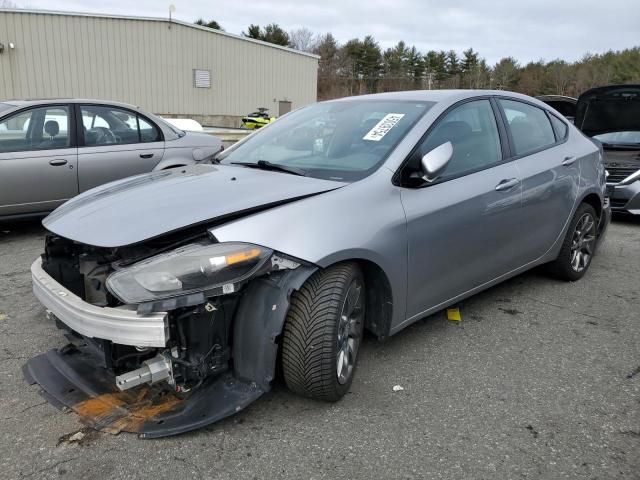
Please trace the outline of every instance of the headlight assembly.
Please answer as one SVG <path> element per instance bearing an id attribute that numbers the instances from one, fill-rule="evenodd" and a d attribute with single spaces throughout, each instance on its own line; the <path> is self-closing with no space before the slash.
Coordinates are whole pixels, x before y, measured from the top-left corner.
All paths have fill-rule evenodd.
<path id="1" fill-rule="evenodd" d="M 272 254 L 271 250 L 250 244 L 240 243 L 222 243 L 207 245 L 195 244 L 186 246 L 167 253 L 161 254 L 114 272 L 107 279 L 107 287 L 111 293 L 127 304 L 137 304 L 210 290 L 221 287 L 223 293 L 233 293 L 235 283 L 248 279 L 260 269 Z"/>

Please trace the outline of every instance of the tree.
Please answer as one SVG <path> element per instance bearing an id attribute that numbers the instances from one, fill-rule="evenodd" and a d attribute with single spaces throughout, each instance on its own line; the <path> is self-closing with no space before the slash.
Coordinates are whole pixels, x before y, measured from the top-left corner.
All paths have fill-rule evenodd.
<path id="1" fill-rule="evenodd" d="M 194 22 L 197 25 L 204 26 L 208 28 L 224 31 L 224 30 L 217 21 L 213 20 L 206 21 L 202 18 L 200 18 Z"/>
<path id="2" fill-rule="evenodd" d="M 318 68 L 318 100 L 334 98 L 344 95 L 344 87 L 341 82 L 340 75 L 343 65 L 344 57 L 340 55 L 340 47 L 332 34 L 328 33 L 319 38 L 312 52 L 320 56 Z"/>
<path id="3" fill-rule="evenodd" d="M 479 68 L 480 62 L 478 53 L 473 50 L 473 47 L 463 51 L 463 57 L 459 64 L 460 69 L 461 85 L 464 88 L 478 88 L 480 81 L 480 77 L 482 73 Z"/>
<path id="4" fill-rule="evenodd" d="M 403 41 L 401 41 L 394 47 L 386 50 L 383 55 L 383 69 L 386 76 L 391 77 L 406 77 L 407 63 L 408 49 Z"/>
<path id="5" fill-rule="evenodd" d="M 474 71 L 476 66 L 478 65 L 479 60 L 479 56 L 477 52 L 474 52 L 473 48 L 469 48 L 463 52 L 463 58 L 460 64 L 460 69 L 463 74 Z"/>
<path id="6" fill-rule="evenodd" d="M 427 82 L 427 87 L 430 89 L 435 88 L 439 88 L 440 84 L 447 78 L 447 68 L 446 64 L 447 56 L 446 52 L 442 51 L 437 52 L 432 50 L 428 52 L 424 57 L 424 67 L 426 72 Z"/>
<path id="7" fill-rule="evenodd" d="M 454 50 L 450 50 L 446 55 L 446 62 L 447 74 L 451 77 L 457 76 L 460 72 L 460 68 L 459 59 L 457 54 Z"/>
<path id="8" fill-rule="evenodd" d="M 548 75 L 546 66 L 543 60 L 540 60 L 536 62 L 529 62 L 524 68 L 520 68 L 517 73 L 518 79 L 517 84 L 510 87 L 509 88 L 532 96 L 549 93 L 553 93 L 553 91 L 549 88 L 547 79 Z"/>
<path id="9" fill-rule="evenodd" d="M 413 88 L 422 88 L 422 82 L 424 77 L 425 71 L 425 63 L 421 54 L 414 45 L 407 51 L 407 72 L 409 77 L 413 83 Z"/>
<path id="10" fill-rule="evenodd" d="M 289 37 L 286 31 L 283 30 L 278 24 L 272 23 L 262 28 L 258 25 L 251 24 L 248 28 L 247 33 L 241 33 L 247 37 L 279 45 L 285 46 L 289 46 Z"/>
<path id="11" fill-rule="evenodd" d="M 497 89 L 508 90 L 513 90 L 518 80 L 519 74 L 519 66 L 517 61 L 511 57 L 504 57 L 493 67 L 493 77 L 495 82 L 495 86 Z"/>
<path id="12" fill-rule="evenodd" d="M 568 88 L 574 77 L 573 72 L 573 68 L 563 60 L 558 59 L 551 62 L 547 63 L 546 68 L 548 77 L 550 82 L 553 86 L 553 91 L 552 93 L 560 95 L 566 95 Z"/>
<path id="13" fill-rule="evenodd" d="M 373 93 L 377 90 L 377 85 L 381 77 L 382 65 L 382 54 L 379 46 L 372 36 L 368 35 L 361 41 L 358 39 L 353 39 L 347 42 L 340 50 L 340 54 L 344 59 L 344 65 L 341 73 L 348 78 L 349 90 L 351 94 L 368 93 Z"/>
<path id="14" fill-rule="evenodd" d="M 289 44 L 289 37 L 286 31 L 282 29 L 279 25 L 274 23 L 267 25 L 264 29 L 264 35 L 263 40 L 267 42 L 279 45 L 286 46 Z"/>
<path id="15" fill-rule="evenodd" d="M 305 27 L 293 30 L 288 33 L 289 39 L 289 47 L 302 51 L 308 52 L 312 52 L 315 47 L 317 42 L 316 37 L 312 31 Z"/>
<path id="16" fill-rule="evenodd" d="M 260 26 L 258 25 L 251 24 L 248 28 L 247 33 L 243 32 L 242 31 L 242 35 L 243 35 L 250 38 L 261 40 L 263 39 L 263 35 Z"/>

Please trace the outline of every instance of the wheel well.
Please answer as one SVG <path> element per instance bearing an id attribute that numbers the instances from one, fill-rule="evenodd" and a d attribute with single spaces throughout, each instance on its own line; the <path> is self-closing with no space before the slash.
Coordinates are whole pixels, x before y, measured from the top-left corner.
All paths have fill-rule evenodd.
<path id="1" fill-rule="evenodd" d="M 591 193 L 590 192 L 581 202 L 586 203 L 592 206 L 596 212 L 598 218 L 600 217 L 602 209 L 601 199 L 600 198 L 597 194 Z"/>
<path id="2" fill-rule="evenodd" d="M 393 300 L 391 287 L 386 273 L 375 263 L 367 260 L 359 259 L 354 259 L 362 271 L 365 281 L 366 303 L 366 318 L 365 328 L 378 337 L 384 337 L 388 335 L 391 323 L 393 311 Z"/>

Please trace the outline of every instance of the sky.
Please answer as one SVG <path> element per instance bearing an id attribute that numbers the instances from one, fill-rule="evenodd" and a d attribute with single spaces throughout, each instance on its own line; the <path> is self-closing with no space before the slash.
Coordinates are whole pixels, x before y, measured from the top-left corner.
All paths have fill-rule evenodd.
<path id="1" fill-rule="evenodd" d="M 287 31 L 305 26 L 318 34 L 330 32 L 341 42 L 371 34 L 385 49 L 402 40 L 424 52 L 431 50 L 455 50 L 460 53 L 471 46 L 492 65 L 503 57 L 512 56 L 522 63 L 543 59 L 548 61 L 558 58 L 570 61 L 579 60 L 586 52 L 597 53 L 640 45 L 640 0 L 485 0 L 481 1 L 459 0 L 322 0 L 318 1 L 298 0 L 167 0 L 163 1 L 153 0 L 10 0 L 20 7 L 28 8 L 140 16 L 167 17 L 170 3 L 176 6 L 175 18 L 190 22 L 198 18 L 215 19 L 227 32 L 239 34 L 250 24 L 278 23 Z"/>

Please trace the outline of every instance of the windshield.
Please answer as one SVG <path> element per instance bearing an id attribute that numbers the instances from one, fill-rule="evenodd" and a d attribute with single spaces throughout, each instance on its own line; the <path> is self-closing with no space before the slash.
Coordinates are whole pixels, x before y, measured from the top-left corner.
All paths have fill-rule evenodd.
<path id="1" fill-rule="evenodd" d="M 246 163 L 290 167 L 307 176 L 338 181 L 354 181 L 366 177 L 379 167 L 393 149 L 423 114 L 432 106 L 431 102 L 370 100 L 342 100 L 315 104 L 291 113 L 252 135 L 245 142 L 219 156 L 221 164 Z"/>
<path id="2" fill-rule="evenodd" d="M 603 143 L 613 145 L 622 145 L 635 144 L 640 145 L 640 131 L 622 131 L 618 132 L 613 132 L 597 135 L 593 137 Z"/>

